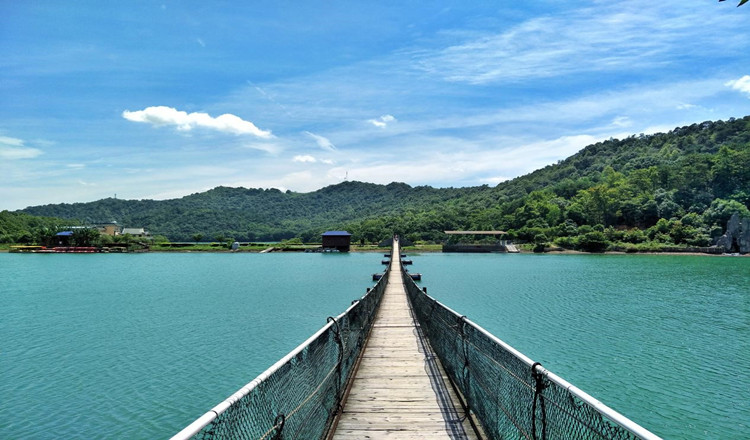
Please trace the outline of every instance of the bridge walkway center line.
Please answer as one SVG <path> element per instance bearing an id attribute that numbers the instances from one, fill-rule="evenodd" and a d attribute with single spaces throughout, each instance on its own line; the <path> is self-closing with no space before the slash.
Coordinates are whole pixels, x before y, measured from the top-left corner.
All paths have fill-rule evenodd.
<path id="1" fill-rule="evenodd" d="M 402 279 L 399 248 L 394 246 L 387 286 L 366 347 L 332 438 L 336 440 L 365 439 L 478 439 L 464 411 L 439 362 L 426 341 L 420 335 L 418 325 L 413 318 Z"/>

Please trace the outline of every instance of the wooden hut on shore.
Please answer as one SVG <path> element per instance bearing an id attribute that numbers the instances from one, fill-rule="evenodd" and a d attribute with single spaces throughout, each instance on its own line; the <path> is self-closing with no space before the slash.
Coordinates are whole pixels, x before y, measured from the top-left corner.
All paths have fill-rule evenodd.
<path id="1" fill-rule="evenodd" d="M 336 250 L 340 252 L 347 252 L 350 250 L 351 242 L 351 234 L 346 231 L 327 231 L 322 234 L 322 248 L 325 250 Z"/>

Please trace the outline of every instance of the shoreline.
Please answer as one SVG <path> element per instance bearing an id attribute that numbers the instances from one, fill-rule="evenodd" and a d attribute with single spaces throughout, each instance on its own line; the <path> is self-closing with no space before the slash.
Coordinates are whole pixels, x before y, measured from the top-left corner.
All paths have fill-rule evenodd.
<path id="1" fill-rule="evenodd" d="M 616 251 L 594 252 L 588 252 L 566 249 L 560 249 L 550 250 L 543 252 L 534 252 L 530 250 L 520 249 L 520 254 L 557 255 L 643 255 L 698 256 L 721 257 L 750 257 L 750 253 L 744 254 L 712 253 L 689 251 L 683 252 L 671 250 L 662 252 L 658 251 L 632 252 Z M 243 250 L 233 251 L 228 249 L 159 249 L 136 252 L 124 252 L 127 253 L 258 253 L 262 253 L 262 250 L 255 249 L 251 250 Z M 404 249 L 405 253 L 443 253 L 442 249 L 432 247 L 423 249 L 416 248 Z M 384 252 L 388 248 L 374 248 L 358 249 L 354 248 L 348 253 L 379 253 Z M 267 253 L 305 253 L 307 249 L 279 249 Z M 0 249 L 0 253 L 34 253 L 32 252 L 10 252 L 10 249 Z M 94 252 L 98 254 L 110 254 L 106 252 Z"/>
<path id="2" fill-rule="evenodd" d="M 671 251 L 666 251 L 662 252 L 656 251 L 634 252 L 612 251 L 608 251 L 599 253 L 593 252 L 587 252 L 572 250 L 563 250 L 561 251 L 548 251 L 537 254 L 582 255 L 671 255 L 678 256 L 682 255 L 691 256 L 726 257 L 750 257 L 750 254 L 738 254 L 738 255 L 722 253 L 711 253 L 695 252 L 691 251 L 687 252 Z M 534 251 L 521 251 L 521 253 L 530 254 L 534 254 Z"/>

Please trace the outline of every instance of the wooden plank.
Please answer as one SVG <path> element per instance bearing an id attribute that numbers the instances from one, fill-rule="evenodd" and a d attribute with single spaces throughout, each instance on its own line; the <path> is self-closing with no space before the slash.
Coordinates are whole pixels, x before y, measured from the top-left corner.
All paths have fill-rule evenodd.
<path id="1" fill-rule="evenodd" d="M 461 422 L 462 410 L 451 387 L 445 381 L 444 372 L 426 343 L 420 340 L 419 330 L 412 317 L 398 264 L 393 264 L 380 308 L 376 315 L 371 334 L 347 398 L 343 412 L 339 418 L 333 440 L 363 439 L 477 439 L 473 431 L 464 427 Z M 394 252 L 394 263 L 398 262 L 398 252 Z"/>
<path id="2" fill-rule="evenodd" d="M 340 423 L 341 429 L 376 431 L 418 431 L 416 432 L 445 430 L 445 420 L 416 420 L 410 418 L 407 420 L 396 420 L 380 422 L 371 421 L 355 422 L 357 423 L 347 422 Z"/>
<path id="3" fill-rule="evenodd" d="M 416 423 L 425 425 L 446 426 L 445 414 L 425 410 L 421 411 L 411 411 L 395 412 L 384 409 L 378 412 L 361 412 L 348 413 L 349 417 L 345 420 L 343 420 L 338 424 L 342 429 L 362 427 L 370 427 L 377 426 L 387 429 L 410 429 L 413 425 L 406 425 L 412 423 Z M 460 423 L 460 419 L 451 419 L 449 423 Z M 390 426 L 385 425 L 390 424 Z"/>
<path id="4" fill-rule="evenodd" d="M 346 440 L 359 440 L 363 439 L 374 440 L 392 440 L 396 439 L 403 440 L 424 440 L 444 438 L 450 438 L 448 434 L 445 430 L 423 431 L 420 432 L 391 430 L 385 431 L 363 430 L 341 430 L 336 433 L 335 439 Z"/>
<path id="5" fill-rule="evenodd" d="M 357 386 L 369 389 L 383 389 L 406 388 L 424 387 L 425 385 L 429 386 L 431 382 L 429 378 L 424 376 L 412 375 L 414 376 L 407 376 L 396 378 L 392 378 L 389 380 L 384 380 L 381 378 L 366 378 L 358 380 Z"/>

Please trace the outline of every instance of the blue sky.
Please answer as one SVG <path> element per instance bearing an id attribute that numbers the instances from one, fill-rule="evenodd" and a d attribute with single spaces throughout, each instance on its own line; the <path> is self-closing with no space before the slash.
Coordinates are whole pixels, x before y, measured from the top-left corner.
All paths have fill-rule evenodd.
<path id="1" fill-rule="evenodd" d="M 750 6 L 736 7 L 737 2 L 667 0 L 494 2 L 486 1 L 265 1 L 261 2 L 151 1 L 106 2 L 0 1 L 0 209 L 14 210 L 37 204 L 84 202 L 115 196 L 130 199 L 172 199 L 218 186 L 271 187 L 307 192 L 348 179 L 379 183 L 395 181 L 440 187 L 495 184 L 558 161 L 599 140 L 663 131 L 691 123 L 749 115 L 750 107 Z"/>

